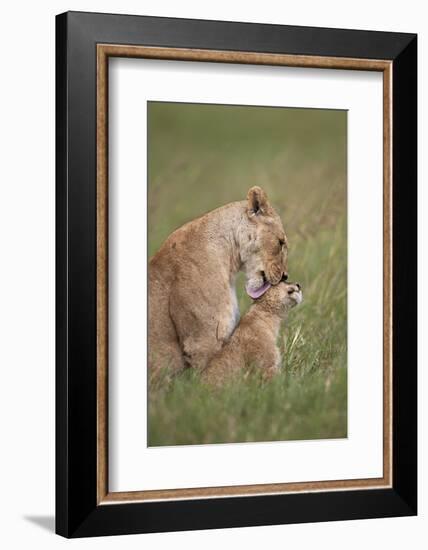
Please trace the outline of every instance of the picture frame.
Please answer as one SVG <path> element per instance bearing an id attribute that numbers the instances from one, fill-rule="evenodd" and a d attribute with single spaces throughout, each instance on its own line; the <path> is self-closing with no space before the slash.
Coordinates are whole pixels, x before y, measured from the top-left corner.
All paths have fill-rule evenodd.
<path id="1" fill-rule="evenodd" d="M 413 34 L 240 23 L 71 12 L 56 17 L 56 419 L 56 533 L 66 537 L 78 537 L 247 526 L 415 515 L 417 511 L 416 241 L 417 203 L 417 36 Z M 108 60 L 113 56 L 239 64 L 374 71 L 383 73 L 383 241 L 384 245 L 383 272 L 384 295 L 383 350 L 383 478 L 376 479 L 343 480 L 213 488 L 114 494 L 108 489 L 108 267 L 107 260 L 108 224 L 107 211 L 108 189 Z"/>

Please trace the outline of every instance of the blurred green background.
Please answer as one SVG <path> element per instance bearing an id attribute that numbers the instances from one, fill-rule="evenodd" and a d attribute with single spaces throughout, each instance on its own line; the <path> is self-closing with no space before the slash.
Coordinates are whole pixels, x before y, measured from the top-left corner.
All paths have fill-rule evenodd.
<path id="1" fill-rule="evenodd" d="M 283 372 L 273 380 L 263 384 L 257 379 L 240 379 L 219 391 L 211 391 L 200 385 L 197 374 L 187 371 L 167 387 L 152 385 L 149 390 L 149 445 L 168 445 L 347 437 L 347 203 L 346 188 L 347 115 L 346 111 L 148 102 L 148 247 L 150 258 L 171 232 L 184 223 L 210 210 L 232 201 L 245 199 L 249 186 L 262 186 L 281 217 L 290 243 L 289 262 L 289 280 L 298 281 L 303 285 L 304 303 L 290 313 L 286 326 L 281 331 L 279 344 L 283 354 Z M 238 279 L 237 292 L 242 316 L 251 302 L 244 292 L 244 278 L 242 274 Z"/>

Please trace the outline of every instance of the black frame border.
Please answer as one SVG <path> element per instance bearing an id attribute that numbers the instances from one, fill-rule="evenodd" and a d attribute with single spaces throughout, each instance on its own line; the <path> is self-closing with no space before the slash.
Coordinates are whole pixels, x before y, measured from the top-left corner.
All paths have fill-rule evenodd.
<path id="1" fill-rule="evenodd" d="M 66 537 L 76 537 L 294 523 L 415 515 L 417 511 L 417 316 L 415 292 L 417 287 L 417 36 L 413 34 L 317 28 L 74 12 L 56 16 L 56 533 Z M 389 489 L 348 490 L 289 494 L 97 505 L 96 276 L 96 43 L 154 46 L 385 60 L 393 61 L 393 395 L 393 486 Z M 407 300 L 406 290 L 413 288 L 413 300 Z"/>

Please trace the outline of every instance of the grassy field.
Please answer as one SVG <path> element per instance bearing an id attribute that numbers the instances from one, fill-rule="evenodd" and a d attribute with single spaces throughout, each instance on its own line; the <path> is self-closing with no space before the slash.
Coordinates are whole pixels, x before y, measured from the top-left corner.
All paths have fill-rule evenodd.
<path id="1" fill-rule="evenodd" d="M 281 331 L 279 343 L 283 353 L 283 372 L 273 380 L 263 384 L 255 378 L 240 379 L 219 391 L 211 391 L 200 384 L 197 375 L 188 371 L 167 388 L 151 386 L 149 398 L 149 446 L 347 437 L 347 242 L 346 193 L 346 113 L 339 111 L 236 107 L 149 103 L 149 256 L 153 255 L 167 236 L 179 226 L 205 212 L 231 201 L 244 199 L 249 187 L 260 184 L 281 216 L 290 244 L 289 267 L 290 279 L 302 283 L 305 302 L 291 312 L 286 326 Z M 244 292 L 244 278 L 238 279 L 238 297 L 242 315 L 251 302 Z"/>

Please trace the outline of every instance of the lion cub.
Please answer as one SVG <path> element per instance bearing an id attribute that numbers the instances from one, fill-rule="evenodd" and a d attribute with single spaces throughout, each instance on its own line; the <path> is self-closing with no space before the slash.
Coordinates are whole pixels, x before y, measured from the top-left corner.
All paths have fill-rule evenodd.
<path id="1" fill-rule="evenodd" d="M 229 340 L 222 349 L 216 354 L 202 373 L 202 380 L 208 384 L 220 385 L 242 369 L 253 366 L 262 369 L 264 378 L 269 379 L 279 370 L 280 362 L 280 353 L 276 344 L 281 322 L 286 318 L 289 309 L 302 302 L 302 292 L 299 284 L 282 281 L 280 283 L 272 287 L 259 298 L 255 300 L 247 313 L 242 319 Z"/>

